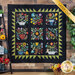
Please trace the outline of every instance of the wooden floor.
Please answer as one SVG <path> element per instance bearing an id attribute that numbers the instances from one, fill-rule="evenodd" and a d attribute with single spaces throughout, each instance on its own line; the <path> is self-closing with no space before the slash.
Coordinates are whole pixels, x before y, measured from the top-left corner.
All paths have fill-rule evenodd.
<path id="1" fill-rule="evenodd" d="M 53 72 L 14 72 L 12 75 L 50 75 L 54 75 Z M 11 75 L 10 73 L 3 73 L 5 74 L 0 74 L 1 75 Z"/>

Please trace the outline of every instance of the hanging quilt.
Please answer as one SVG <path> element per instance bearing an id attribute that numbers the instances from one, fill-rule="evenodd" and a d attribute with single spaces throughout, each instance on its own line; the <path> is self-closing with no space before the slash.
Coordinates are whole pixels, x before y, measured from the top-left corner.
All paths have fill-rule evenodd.
<path id="1" fill-rule="evenodd" d="M 8 31 L 9 35 L 8 33 L 9 46 L 9 50 L 11 58 L 11 62 L 14 63 L 28 63 L 26 62 L 31 63 L 60 63 L 66 59 L 66 47 L 65 49 L 66 45 L 66 17 L 64 13 L 62 12 L 60 8 L 59 8 L 55 5 L 8 5 Z"/>

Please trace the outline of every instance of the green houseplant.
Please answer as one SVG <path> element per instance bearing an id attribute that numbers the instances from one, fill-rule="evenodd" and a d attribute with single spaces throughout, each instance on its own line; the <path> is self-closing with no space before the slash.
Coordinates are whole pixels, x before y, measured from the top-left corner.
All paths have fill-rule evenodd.
<path id="1" fill-rule="evenodd" d="M 75 48 L 75 25 L 69 17 L 67 23 L 67 28 L 69 31 L 71 37 L 71 41 L 70 41 L 73 47 L 74 50 Z M 71 11 L 74 16 L 75 14 L 75 7 L 73 7 L 73 9 Z"/>
<path id="2" fill-rule="evenodd" d="M 71 37 L 71 41 L 70 41 L 73 47 L 73 50 L 72 55 L 70 59 L 71 63 L 72 61 L 73 66 L 75 66 L 75 24 L 70 20 L 72 19 L 68 18 L 67 25 L 67 27 L 69 31 Z M 75 14 L 75 7 L 73 7 L 73 9 L 71 11 L 74 16 Z M 74 68 L 73 71 L 75 71 Z"/>

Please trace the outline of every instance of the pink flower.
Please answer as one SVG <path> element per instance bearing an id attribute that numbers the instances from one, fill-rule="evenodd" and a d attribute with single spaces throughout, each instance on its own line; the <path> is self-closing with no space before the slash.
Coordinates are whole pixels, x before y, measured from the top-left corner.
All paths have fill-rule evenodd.
<path id="1" fill-rule="evenodd" d="M 42 16 L 41 12 L 39 15 L 40 16 Z"/>
<path id="2" fill-rule="evenodd" d="M 1 33 L 3 30 L 4 29 L 1 29 Z"/>

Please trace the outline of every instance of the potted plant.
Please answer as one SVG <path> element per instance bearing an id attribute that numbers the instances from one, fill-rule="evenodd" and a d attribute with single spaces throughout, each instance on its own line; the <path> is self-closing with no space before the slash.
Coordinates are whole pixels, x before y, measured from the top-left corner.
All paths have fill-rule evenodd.
<path id="1" fill-rule="evenodd" d="M 9 59 L 7 58 L 3 59 L 5 58 L 0 57 L 0 71 L 4 71 L 5 69 L 5 64 L 6 66 L 9 62 Z"/>
<path id="2" fill-rule="evenodd" d="M 71 37 L 71 41 L 70 41 L 73 47 L 74 50 L 75 48 L 75 25 L 69 17 L 67 23 L 67 28 L 69 31 Z M 71 9 L 72 14 L 74 14 L 75 16 L 75 7 L 73 7 L 72 11 Z"/>
<path id="3" fill-rule="evenodd" d="M 69 17 L 67 23 L 67 28 L 69 31 L 71 37 L 71 41 L 70 42 L 72 45 L 72 50 L 73 48 L 71 59 L 70 57 L 70 61 L 74 64 L 72 65 L 75 66 L 75 25 Z M 72 11 L 71 9 L 72 14 L 74 14 L 75 16 L 75 7 L 73 7 Z"/>

